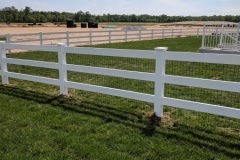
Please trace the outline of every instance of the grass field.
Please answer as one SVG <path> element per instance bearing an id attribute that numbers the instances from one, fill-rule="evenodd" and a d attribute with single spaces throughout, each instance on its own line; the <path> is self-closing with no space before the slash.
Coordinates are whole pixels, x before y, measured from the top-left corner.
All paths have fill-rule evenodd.
<path id="1" fill-rule="evenodd" d="M 7 39 L 4 37 L 0 37 L 0 41 L 5 41 Z"/>
<path id="2" fill-rule="evenodd" d="M 162 123 L 152 117 L 153 111 L 153 104 L 138 101 L 70 89 L 68 98 L 59 96 L 59 87 L 14 79 L 10 79 L 10 86 L 0 86 L 0 159 L 125 159 L 224 159 L 240 159 L 240 120 L 191 111 L 182 110 L 165 106 Z M 210 64 L 167 61 L 166 74 L 240 82 L 240 67 L 232 65 L 216 65 Z M 164 96 L 240 108 L 240 94 L 190 87 L 171 85 L 166 85 Z M 145 72 L 154 72 L 154 60 L 80 55 L 68 54 L 67 63 L 122 69 L 126 69 Z M 125 79 L 71 72 L 67 72 L 70 81 L 80 82 L 153 94 L 154 84 L 150 82 Z M 184 38 L 109 44 L 94 46 L 95 47 L 152 50 L 156 47 L 163 46 L 169 47 L 169 51 L 187 51 L 196 52 L 201 44 L 201 38 L 188 37 Z M 42 68 L 11 65 L 7 65 L 10 71 L 54 78 L 58 78 L 58 71 L 51 69 L 47 70 Z M 9 55 L 7 57 L 57 62 L 57 53 L 45 52 L 27 52 Z"/>

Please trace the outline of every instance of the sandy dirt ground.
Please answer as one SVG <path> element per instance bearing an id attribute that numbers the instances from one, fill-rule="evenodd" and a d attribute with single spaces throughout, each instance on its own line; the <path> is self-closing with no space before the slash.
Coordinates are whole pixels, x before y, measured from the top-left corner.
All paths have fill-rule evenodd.
<path id="1" fill-rule="evenodd" d="M 98 29 L 80 28 L 81 27 L 73 28 L 68 28 L 67 29 L 65 25 L 55 25 L 51 23 L 42 24 L 42 26 L 28 26 L 25 24 L 18 24 L 14 23 L 9 25 L 4 24 L 0 24 L 0 35 L 13 34 L 29 33 L 48 32 L 57 32 L 76 31 L 85 31 L 94 30 L 92 31 L 99 30 L 110 30 L 112 29 L 103 29 L 102 26 L 107 25 L 113 25 L 117 26 L 117 28 L 112 30 L 121 30 L 123 26 L 133 25 L 137 25 L 142 26 L 148 29 L 168 28 L 196 28 L 203 27 L 204 22 L 200 21 L 191 21 L 190 22 L 186 22 L 166 23 L 118 23 L 100 23 Z M 208 24 L 217 24 L 230 23 L 232 22 L 227 22 L 217 21 L 211 22 L 206 22 Z M 80 26 L 80 23 L 76 25 Z"/>
<path id="2" fill-rule="evenodd" d="M 79 27 L 75 28 L 67 28 L 66 25 L 55 25 L 52 23 L 47 23 L 35 26 L 28 26 L 25 24 L 14 23 L 9 25 L 4 24 L 0 24 L 0 36 L 3 36 L 7 34 L 11 34 L 11 39 L 10 37 L 12 43 L 17 43 L 39 45 L 40 43 L 40 32 L 43 32 L 42 38 L 45 40 L 41 43 L 44 45 L 49 45 L 60 43 L 67 43 L 66 36 L 67 38 L 66 32 L 69 31 L 69 38 L 70 46 L 78 46 L 99 44 L 108 43 L 121 42 L 141 40 L 157 39 L 168 38 L 180 37 L 200 35 L 202 34 L 203 26 L 204 22 L 198 21 L 193 21 L 189 22 L 165 23 L 159 24 L 161 23 L 111 23 L 99 24 L 99 28 L 83 28 Z M 127 37 L 124 30 L 121 29 L 125 26 L 141 26 L 146 28 L 148 30 L 141 31 L 141 33 L 138 31 L 127 31 Z M 118 28 L 113 29 L 109 28 L 101 28 L 107 25 L 114 25 Z M 209 24 L 218 24 L 227 23 L 229 22 L 206 22 Z M 63 32 L 56 34 L 47 34 L 50 32 Z M 25 34 L 36 33 L 35 35 L 18 35 L 21 34 Z M 89 33 L 90 29 L 92 32 L 92 40 L 90 37 Z M 111 38 L 109 38 L 109 34 L 111 34 Z M 25 40 L 28 42 L 20 42 Z M 78 23 L 77 26 L 81 26 Z M 76 33 L 70 33 L 74 31 Z M 152 31 L 154 33 L 152 36 Z"/>

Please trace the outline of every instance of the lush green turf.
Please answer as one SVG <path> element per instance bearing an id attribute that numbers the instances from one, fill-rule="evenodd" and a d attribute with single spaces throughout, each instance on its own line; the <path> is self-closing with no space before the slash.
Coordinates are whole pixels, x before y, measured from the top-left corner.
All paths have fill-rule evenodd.
<path id="1" fill-rule="evenodd" d="M 182 51 L 197 52 L 201 45 L 202 38 L 201 40 L 200 36 L 199 38 L 193 37 L 188 37 L 184 38 L 177 38 L 173 40 L 171 38 L 169 39 L 162 39 L 151 41 L 153 40 L 145 41 L 139 41 L 124 43 L 118 43 L 106 44 L 98 45 L 95 47 L 106 48 L 112 48 L 131 49 L 148 50 L 152 50 L 156 47 L 168 47 L 168 50 L 171 51 Z"/>
<path id="2" fill-rule="evenodd" d="M 0 41 L 5 41 L 7 39 L 4 37 L 0 37 Z"/>
<path id="3" fill-rule="evenodd" d="M 0 159 L 225 159 L 240 159 L 240 120 L 228 118 L 167 107 L 163 110 L 165 114 L 161 124 L 157 119 L 151 118 L 153 108 L 152 104 L 115 97 L 70 89 L 68 97 L 58 97 L 59 91 L 58 87 L 13 79 L 10 79 L 10 86 L 0 86 Z M 166 69 L 167 74 L 225 80 L 240 81 L 240 67 L 229 65 L 219 65 L 179 62 L 168 61 Z M 170 85 L 166 85 L 165 96 L 235 107 L 240 108 L 239 94 L 219 91 Z M 139 71 L 154 72 L 154 61 L 137 59 L 79 55 L 68 54 L 67 59 L 68 63 L 122 69 L 127 69 Z M 67 75 L 70 81 L 81 82 L 153 94 L 153 83 L 141 81 L 71 72 Z M 194 37 L 160 40 L 99 45 L 95 47 L 125 48 L 132 49 L 152 49 L 159 46 L 168 46 L 169 50 L 188 51 L 197 51 L 201 43 L 201 39 Z M 25 66 L 9 65 L 9 71 L 49 77 L 58 79 L 58 71 Z M 45 52 L 30 52 L 8 55 L 9 57 L 57 62 L 57 54 Z"/>

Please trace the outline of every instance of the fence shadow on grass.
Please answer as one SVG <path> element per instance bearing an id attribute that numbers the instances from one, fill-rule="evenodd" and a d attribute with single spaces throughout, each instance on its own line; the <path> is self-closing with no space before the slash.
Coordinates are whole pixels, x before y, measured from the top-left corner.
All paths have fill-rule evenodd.
<path id="1" fill-rule="evenodd" d="M 240 158 L 240 153 L 239 149 L 240 147 L 240 136 L 235 136 L 230 134 L 217 131 L 209 130 L 199 127 L 193 127 L 182 124 L 178 124 L 177 126 L 173 127 L 164 127 L 160 125 L 158 120 L 153 117 L 145 117 L 141 115 L 124 110 L 115 108 L 111 106 L 104 105 L 86 101 L 82 101 L 74 99 L 57 96 L 52 96 L 31 91 L 27 91 L 19 88 L 12 87 L 0 86 L 0 93 L 16 97 L 23 99 L 34 101 L 41 104 L 49 104 L 55 107 L 60 107 L 64 109 L 64 110 L 96 117 L 103 119 L 107 123 L 112 122 L 121 124 L 135 128 L 141 130 L 144 136 L 164 136 L 168 139 L 175 139 L 180 142 L 189 144 L 197 146 L 201 148 L 206 148 L 213 152 L 225 154 L 227 156 L 233 158 Z"/>

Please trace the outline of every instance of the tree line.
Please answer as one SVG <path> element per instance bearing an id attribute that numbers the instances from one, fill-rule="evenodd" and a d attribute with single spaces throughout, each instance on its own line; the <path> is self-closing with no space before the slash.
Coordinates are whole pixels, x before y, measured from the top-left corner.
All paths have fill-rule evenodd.
<path id="1" fill-rule="evenodd" d="M 105 22 L 142 22 L 165 23 L 173 22 L 190 21 L 221 21 L 240 22 L 240 15 L 224 15 L 202 16 L 169 16 L 164 14 L 160 15 L 150 15 L 146 14 L 138 15 L 133 14 L 129 15 L 124 14 L 122 15 L 116 14 L 112 14 L 94 15 L 87 11 L 87 12 L 80 11 L 76 13 L 63 12 L 51 11 L 35 11 L 28 7 L 27 6 L 23 9 L 19 10 L 13 6 L 9 7 L 0 8 L 0 22 L 11 23 L 35 23 L 58 22 L 64 22 L 67 20 L 73 20 L 76 22 L 86 22 L 90 21 Z"/>

